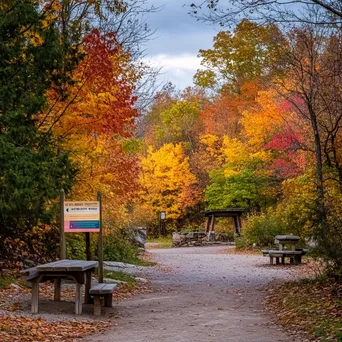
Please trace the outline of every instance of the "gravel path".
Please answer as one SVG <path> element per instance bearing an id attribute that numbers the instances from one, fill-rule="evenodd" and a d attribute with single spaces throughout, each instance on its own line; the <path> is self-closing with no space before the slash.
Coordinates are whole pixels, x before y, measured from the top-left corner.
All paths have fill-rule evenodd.
<path id="1" fill-rule="evenodd" d="M 150 251 L 157 262 L 165 266 L 165 269 L 155 268 L 147 268 L 144 273 L 139 275 L 150 278 L 156 291 L 152 293 L 136 296 L 128 300 L 122 301 L 115 305 L 118 318 L 117 326 L 103 335 L 89 337 L 88 341 L 117 342 L 184 342 L 241 342 L 251 341 L 256 342 L 294 342 L 302 340 L 290 335 L 270 323 L 271 318 L 263 309 L 263 301 L 265 294 L 265 287 L 271 280 L 283 280 L 291 278 L 291 274 L 289 269 L 268 266 L 268 258 L 252 255 L 222 254 L 222 247 L 162 249 Z"/>

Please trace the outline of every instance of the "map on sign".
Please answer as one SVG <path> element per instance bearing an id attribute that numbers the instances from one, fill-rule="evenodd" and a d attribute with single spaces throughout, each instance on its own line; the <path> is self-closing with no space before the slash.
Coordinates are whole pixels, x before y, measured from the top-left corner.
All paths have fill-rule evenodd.
<path id="1" fill-rule="evenodd" d="M 64 202 L 64 228 L 65 232 L 100 232 L 100 206 L 99 202 L 95 201 L 96 202 Z"/>

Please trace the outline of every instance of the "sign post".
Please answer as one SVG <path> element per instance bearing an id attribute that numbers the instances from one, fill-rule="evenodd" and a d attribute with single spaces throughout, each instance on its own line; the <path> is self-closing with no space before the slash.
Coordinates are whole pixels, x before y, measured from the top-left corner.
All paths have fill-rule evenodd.
<path id="1" fill-rule="evenodd" d="M 66 259 L 65 237 L 65 233 L 78 233 L 82 232 L 86 233 L 85 240 L 86 238 L 86 254 L 87 260 L 91 260 L 90 239 L 90 232 L 95 232 L 99 233 L 98 245 L 99 277 L 99 282 L 103 283 L 103 235 L 102 228 L 103 230 L 102 221 L 102 193 L 98 192 L 97 197 L 97 201 L 65 201 L 65 196 L 63 188 L 60 195 L 60 206 L 61 210 L 60 214 L 61 218 L 60 236 L 61 242 L 61 259 Z"/>
<path id="2" fill-rule="evenodd" d="M 61 189 L 60 192 L 60 258 L 61 260 L 66 259 L 66 245 L 64 227 L 64 206 L 65 194 L 64 189 Z"/>
<path id="3" fill-rule="evenodd" d="M 160 228 L 161 234 L 164 238 L 166 235 L 166 227 L 165 223 L 166 217 L 166 213 L 165 211 L 161 211 L 160 214 Z"/>
<path id="4" fill-rule="evenodd" d="M 100 222 L 99 229 L 98 248 L 98 259 L 99 265 L 98 270 L 99 274 L 98 275 L 99 279 L 99 283 L 103 283 L 103 234 L 102 215 L 102 193 L 100 192 L 98 192 L 97 197 L 99 205 L 99 212 L 100 216 L 99 218 Z"/>

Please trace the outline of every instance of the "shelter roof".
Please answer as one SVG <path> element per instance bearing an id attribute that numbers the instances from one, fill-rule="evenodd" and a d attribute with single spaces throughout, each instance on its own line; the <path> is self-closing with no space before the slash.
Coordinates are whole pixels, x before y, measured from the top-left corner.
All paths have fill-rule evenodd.
<path id="1" fill-rule="evenodd" d="M 206 210 L 203 215 L 206 217 L 210 216 L 221 217 L 230 217 L 241 216 L 243 212 L 244 212 L 248 209 L 244 208 L 229 208 L 225 209 Z"/>

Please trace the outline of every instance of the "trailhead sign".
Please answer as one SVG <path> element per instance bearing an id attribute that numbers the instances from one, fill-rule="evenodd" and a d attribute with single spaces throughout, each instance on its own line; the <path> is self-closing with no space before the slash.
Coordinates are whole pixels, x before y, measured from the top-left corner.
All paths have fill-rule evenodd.
<path id="1" fill-rule="evenodd" d="M 100 204 L 98 201 L 86 202 L 69 202 L 65 201 L 64 204 L 64 232 L 100 232 Z"/>

